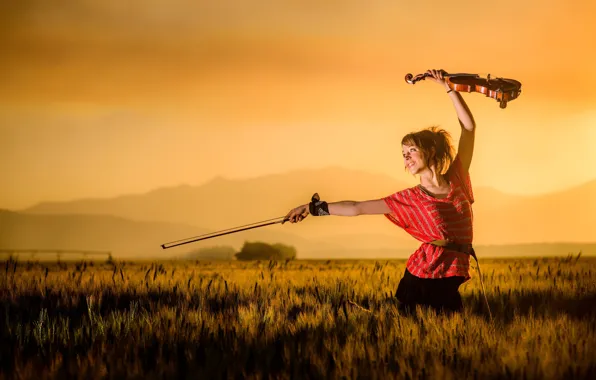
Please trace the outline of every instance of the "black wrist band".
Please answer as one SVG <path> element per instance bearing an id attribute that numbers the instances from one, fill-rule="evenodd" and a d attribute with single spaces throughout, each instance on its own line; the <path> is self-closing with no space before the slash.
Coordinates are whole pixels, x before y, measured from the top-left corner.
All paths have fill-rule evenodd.
<path id="1" fill-rule="evenodd" d="M 319 216 L 330 215 L 327 202 L 323 201 L 320 200 L 318 195 L 319 194 L 315 193 L 312 198 L 310 203 L 309 204 L 309 211 L 311 215 L 315 216 Z"/>
<path id="2" fill-rule="evenodd" d="M 310 202 L 309 205 L 309 211 L 311 215 L 316 216 L 321 216 L 330 215 L 327 202 L 321 201 L 318 201 L 314 202 Z"/>
<path id="3" fill-rule="evenodd" d="M 446 92 L 449 93 L 453 91 L 453 89 L 451 89 Z"/>

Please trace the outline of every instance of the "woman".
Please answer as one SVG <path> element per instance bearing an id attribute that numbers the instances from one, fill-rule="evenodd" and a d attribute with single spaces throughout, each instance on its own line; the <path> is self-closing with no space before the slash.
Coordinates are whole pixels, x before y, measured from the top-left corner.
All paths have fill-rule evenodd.
<path id="1" fill-rule="evenodd" d="M 407 262 L 405 273 L 399 284 L 396 294 L 403 311 L 413 311 L 416 305 L 428 306 L 437 311 L 461 311 L 463 306 L 458 289 L 461 284 L 470 279 L 469 266 L 473 235 L 472 221 L 473 217 L 472 208 L 474 197 L 468 172 L 473 154 L 475 130 L 475 123 L 472 115 L 461 95 L 456 91 L 451 90 L 444 79 L 442 70 L 427 70 L 431 77 L 426 78 L 443 87 L 454 105 L 461 127 L 461 134 L 457 154 L 451 144 L 450 136 L 446 131 L 433 127 L 406 135 L 402 140 L 402 153 L 406 170 L 420 177 L 420 184 L 379 199 L 358 202 L 354 201 L 325 202 L 316 200 L 293 209 L 286 215 L 285 220 L 294 223 L 301 221 L 310 214 L 317 216 L 325 215 L 352 216 L 371 214 L 381 214 L 423 243 L 412 255 Z"/>

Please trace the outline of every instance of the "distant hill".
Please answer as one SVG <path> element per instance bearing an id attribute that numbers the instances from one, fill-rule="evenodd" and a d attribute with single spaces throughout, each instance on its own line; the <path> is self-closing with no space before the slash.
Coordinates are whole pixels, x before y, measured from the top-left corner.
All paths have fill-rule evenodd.
<path id="1" fill-rule="evenodd" d="M 476 217 L 475 228 L 475 241 L 481 244 L 512 244 L 546 242 L 592 242 L 596 241 L 596 184 L 596 179 L 568 190 L 537 196 L 514 196 L 507 199 L 500 197 L 498 206 L 491 201 L 495 198 L 485 196 L 483 189 L 478 190 L 474 209 Z"/>
<path id="2" fill-rule="evenodd" d="M 230 246 L 239 251 L 245 241 L 260 241 L 273 244 L 281 242 L 296 247 L 299 259 L 356 259 L 363 258 L 376 259 L 407 258 L 415 250 L 417 243 L 402 246 L 395 237 L 380 235 L 332 235 L 323 241 L 315 239 L 309 240 L 281 231 L 282 226 L 272 226 L 270 231 L 253 230 L 219 237 L 163 250 L 161 244 L 207 233 L 207 230 L 180 224 L 132 221 L 118 217 L 91 215 L 41 215 L 23 214 L 7 211 L 0 211 L 0 249 L 54 249 L 111 251 L 114 257 L 134 259 L 145 258 L 188 258 L 190 253 L 202 248 L 218 246 Z M 512 245 L 476 246 L 479 258 L 525 256 L 565 256 L 570 253 L 576 255 L 581 251 L 584 256 L 596 255 L 596 243 L 558 243 L 554 244 L 522 244 Z M 374 244 L 366 245 L 371 240 Z"/>
<path id="3" fill-rule="evenodd" d="M 160 254 L 163 236 L 174 236 L 178 237 L 191 236 L 207 232 L 207 230 L 185 225 L 160 222 L 137 222 L 114 216 L 82 215 L 31 215 L 5 211 L 0 211 L 0 249 L 54 249 L 77 250 L 102 250 L 111 251 L 115 255 L 150 255 Z"/>
<path id="4" fill-rule="evenodd" d="M 314 192 L 319 192 L 324 199 L 365 199 L 387 195 L 404 186 L 390 177 L 337 168 L 329 168 L 318 170 L 307 170 L 243 180 L 230 180 L 218 177 L 200 186 L 181 186 L 159 189 L 143 194 L 129 195 L 106 199 L 85 199 L 68 202 L 43 202 L 22 212 L 38 214 L 74 214 L 115 215 L 136 221 L 164 221 L 206 227 L 212 230 L 220 230 L 282 216 L 291 208 L 309 201 Z M 332 217 L 333 220 L 312 217 L 302 223 L 268 227 L 258 230 L 273 239 L 282 231 L 310 240 L 328 241 L 334 244 L 341 242 L 331 236 L 360 234 L 385 236 L 384 241 L 390 240 L 390 245 L 363 237 L 362 241 L 353 242 L 363 248 L 373 246 L 389 248 L 398 245 L 415 246 L 416 242 L 403 232 L 397 229 L 382 216 L 364 216 L 357 218 L 346 218 Z"/>
<path id="5" fill-rule="evenodd" d="M 388 176 L 334 167 L 316 170 L 303 170 L 242 180 L 231 180 L 218 177 L 200 186 L 183 186 L 163 188 L 146 193 L 103 199 L 85 199 L 68 202 L 44 202 L 22 211 L 37 214 L 79 214 L 114 215 L 137 221 L 158 221 L 208 227 L 214 231 L 285 215 L 290 208 L 308 202 L 315 191 L 326 201 L 376 199 L 409 186 Z M 570 241 L 583 242 L 596 241 L 596 180 L 566 191 L 537 196 L 522 196 L 506 194 L 490 188 L 474 187 L 475 240 L 476 244 L 507 244 Z M 418 243 L 381 215 L 367 216 L 310 218 L 300 223 L 264 228 L 262 232 L 272 238 L 281 231 L 310 240 L 315 239 L 333 244 L 342 243 L 338 237 L 343 235 L 351 248 L 389 249 L 399 247 L 415 247 Z"/>
<path id="6" fill-rule="evenodd" d="M 309 201 L 312 194 L 317 191 L 324 199 L 334 200 L 351 199 L 365 199 L 384 196 L 407 186 L 387 176 L 371 174 L 359 171 L 336 168 L 327 168 L 318 170 L 302 170 L 244 180 L 231 180 L 218 177 L 200 186 L 191 186 L 187 185 L 157 189 L 145 194 L 136 194 L 104 199 L 84 199 L 67 202 L 44 202 L 22 211 L 39 214 L 70 214 L 74 213 L 122 216 L 133 220 L 152 221 L 166 221 L 222 229 L 239 224 L 243 224 L 284 215 L 290 208 Z"/>
<path id="7" fill-rule="evenodd" d="M 114 256 L 127 257 L 184 256 L 188 253 L 199 248 L 217 245 L 230 245 L 239 251 L 246 240 L 271 243 L 284 242 L 306 252 L 316 249 L 325 249 L 335 251 L 341 251 L 343 247 L 314 240 L 310 241 L 278 230 L 271 240 L 271 234 L 256 230 L 224 236 L 166 249 L 161 249 L 161 244 L 201 235 L 212 231 L 187 225 L 161 222 L 143 222 L 128 220 L 120 217 L 97 215 L 44 215 L 24 214 L 0 210 L 0 249 L 52 249 L 75 250 L 101 250 L 111 251 Z"/>

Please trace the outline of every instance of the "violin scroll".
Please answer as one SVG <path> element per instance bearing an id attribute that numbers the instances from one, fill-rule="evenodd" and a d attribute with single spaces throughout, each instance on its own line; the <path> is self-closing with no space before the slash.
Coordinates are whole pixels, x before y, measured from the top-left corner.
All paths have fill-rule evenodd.
<path id="1" fill-rule="evenodd" d="M 416 75 L 416 77 L 413 76 L 413 74 L 409 73 L 405 76 L 405 81 L 410 84 L 414 84 L 419 81 L 424 79 L 430 75 L 428 73 L 420 74 Z"/>

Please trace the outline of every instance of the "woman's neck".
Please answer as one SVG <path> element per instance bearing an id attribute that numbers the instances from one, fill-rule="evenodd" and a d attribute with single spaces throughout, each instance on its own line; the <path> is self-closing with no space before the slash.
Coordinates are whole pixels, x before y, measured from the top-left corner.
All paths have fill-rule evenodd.
<path id="1" fill-rule="evenodd" d="M 428 169 L 421 173 L 420 174 L 420 185 L 426 188 L 441 188 L 448 185 L 449 183 L 444 176 L 437 174 L 433 169 Z"/>

